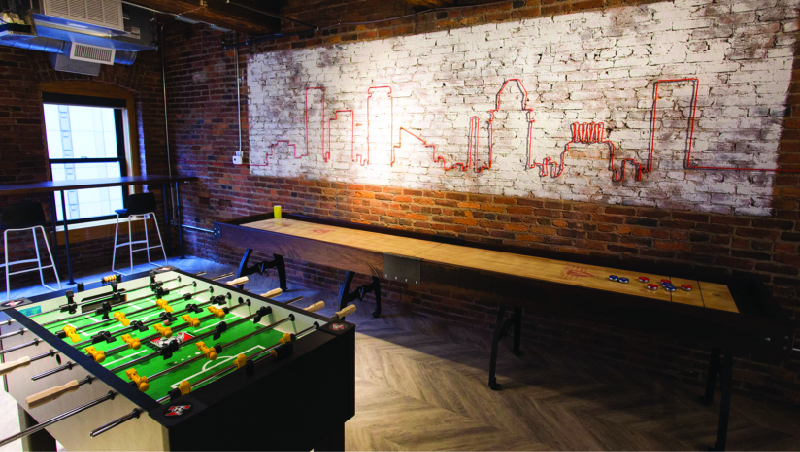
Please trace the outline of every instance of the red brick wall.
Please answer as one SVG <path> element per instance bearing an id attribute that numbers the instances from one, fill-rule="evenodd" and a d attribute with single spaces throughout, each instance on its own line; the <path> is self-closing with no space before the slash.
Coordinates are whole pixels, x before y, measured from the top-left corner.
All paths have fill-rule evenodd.
<path id="1" fill-rule="evenodd" d="M 166 174 L 168 170 L 164 137 L 163 100 L 159 54 L 154 51 L 140 52 L 135 63 L 130 66 L 123 65 L 103 66 L 97 78 L 54 71 L 45 52 L 23 50 L 0 46 L 0 110 L 0 178 L 0 184 L 14 184 L 46 181 L 50 179 L 45 139 L 43 113 L 37 85 L 46 82 L 73 80 L 88 81 L 118 86 L 133 92 L 137 111 L 135 119 L 139 126 L 139 143 L 142 173 Z M 74 271 L 108 265 L 110 270 L 113 238 L 71 244 L 72 263 Z M 49 220 L 49 194 L 0 196 L 0 206 L 28 199 L 42 202 Z M 33 245 L 29 234 L 14 239 L 11 246 L 19 250 L 11 260 L 33 257 Z M 38 282 L 38 275 L 34 272 L 11 277 L 11 287 Z M 66 278 L 63 245 L 60 249 L 63 270 L 61 277 Z M 46 281 L 53 281 L 53 274 L 45 274 Z M 5 274 L 0 285 L 5 292 Z M 25 268 L 19 265 L 14 272 Z"/>
<path id="2" fill-rule="evenodd" d="M 167 31 L 167 78 L 171 132 L 180 172 L 200 176 L 200 183 L 185 190 L 185 223 L 211 230 L 214 221 L 266 212 L 279 203 L 286 212 L 343 219 L 488 242 L 616 258 L 629 261 L 688 267 L 701 275 L 747 271 L 759 275 L 795 320 L 800 310 L 798 291 L 800 267 L 799 176 L 788 174 L 776 178 L 773 218 L 755 218 L 448 192 L 413 190 L 387 186 L 370 186 L 251 176 L 246 165 L 233 167 L 230 160 L 238 145 L 234 52 L 220 49 L 220 38 L 233 38 L 200 26 L 169 24 Z M 687 349 L 683 344 L 640 335 L 595 324 L 536 317 L 530 313 L 525 317 L 528 327 L 524 336 L 549 345 L 565 346 L 641 366 L 699 384 L 707 365 L 708 351 Z M 517 2 L 421 15 L 415 18 L 327 29 L 307 41 L 294 37 L 256 46 L 258 51 L 298 48 L 525 17 L 563 13 L 602 6 L 603 2 L 547 2 Z M 402 303 L 418 313 L 489 327 L 497 307 L 466 295 L 444 291 L 425 291 L 391 282 L 383 287 L 387 303 Z M 799 363 L 797 359 L 776 367 L 742 359 L 735 362 L 735 391 L 800 404 Z M 346 21 L 373 20 L 411 12 L 404 2 L 315 2 L 300 0 L 290 1 L 283 13 L 323 25 Z M 798 76 L 794 73 L 781 143 L 780 162 L 785 167 L 800 165 Z M 312 283 L 336 290 L 344 272 L 301 262 L 288 262 L 290 282 Z M 189 249 L 193 254 L 230 263 L 237 262 L 244 249 L 218 245 L 210 234 L 188 230 Z M 248 154 L 246 80 L 242 80 L 242 109 L 245 158 Z M 247 46 L 240 57 L 241 71 L 246 78 Z"/>

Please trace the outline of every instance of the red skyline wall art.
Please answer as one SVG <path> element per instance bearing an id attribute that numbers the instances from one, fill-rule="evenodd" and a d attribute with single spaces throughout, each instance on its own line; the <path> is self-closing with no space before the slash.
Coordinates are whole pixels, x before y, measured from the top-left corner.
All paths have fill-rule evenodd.
<path id="1" fill-rule="evenodd" d="M 744 21 L 751 10 L 736 13 L 744 19 L 720 29 L 717 17 L 744 8 L 733 0 L 722 0 L 685 9 L 669 2 L 471 27 L 308 49 L 254 54 L 248 66 L 251 174 L 352 183 L 656 207 L 763 216 L 771 214 L 772 184 L 778 172 L 797 171 L 797 165 L 779 163 L 779 145 L 791 72 L 795 32 L 778 20 Z"/>
<path id="2" fill-rule="evenodd" d="M 775 168 L 756 168 L 744 166 L 704 166 L 691 162 L 691 151 L 696 115 L 698 79 L 691 78 L 656 81 L 653 86 L 654 91 L 649 147 L 643 159 L 639 159 L 637 150 L 618 149 L 608 138 L 605 122 L 575 122 L 570 125 L 572 140 L 565 145 L 564 150 L 554 157 L 546 156 L 537 162 L 532 151 L 533 146 L 532 131 L 535 120 L 533 109 L 527 107 L 528 93 L 520 79 L 514 78 L 506 81 L 501 87 L 497 95 L 496 108 L 489 111 L 489 118 L 483 126 L 478 115 L 470 118 L 469 143 L 466 150 L 466 159 L 448 164 L 447 159 L 437 154 L 435 145 L 427 143 L 421 136 L 422 132 L 415 132 L 403 126 L 399 126 L 396 144 L 389 142 L 390 165 L 394 167 L 397 152 L 402 151 L 402 139 L 404 134 L 411 136 L 430 149 L 433 163 L 441 163 L 441 168 L 445 171 L 456 169 L 463 171 L 471 169 L 478 173 L 491 169 L 494 145 L 494 116 L 499 111 L 502 95 L 510 85 L 515 85 L 522 93 L 521 110 L 527 114 L 528 134 L 526 154 L 528 158 L 527 169 L 539 169 L 539 176 L 556 178 L 562 175 L 569 160 L 570 144 L 605 144 L 610 149 L 608 155 L 610 176 L 614 182 L 624 181 L 627 173 L 633 173 L 635 180 L 642 181 L 643 175 L 652 172 L 655 155 L 655 140 L 658 118 L 658 86 L 664 83 L 690 83 L 693 87 L 689 111 L 691 112 L 687 120 L 685 169 L 728 171 L 795 172 L 800 170 Z M 370 149 L 378 147 L 370 137 L 371 117 L 387 117 L 389 126 L 382 131 L 385 152 L 385 137 L 394 135 L 394 116 L 390 86 L 369 87 L 367 91 L 367 128 L 366 151 L 364 155 L 356 153 L 354 132 L 355 112 L 351 109 L 333 111 L 333 117 L 325 118 L 324 87 L 306 87 L 305 105 L 306 145 L 305 152 L 298 155 L 296 145 L 285 140 L 277 140 L 266 155 L 265 165 L 269 165 L 269 157 L 274 155 L 273 149 L 283 144 L 290 149 L 295 160 L 310 155 L 309 134 L 309 117 L 313 115 L 312 111 L 321 111 L 318 127 L 323 138 L 319 148 L 326 163 L 331 157 L 331 122 L 340 119 L 339 114 L 350 121 L 349 132 L 350 160 L 361 166 L 369 165 Z M 388 109 L 369 111 L 370 101 L 376 92 L 381 90 L 385 91 Z M 481 148 L 480 133 L 481 129 L 488 130 L 485 152 L 487 156 L 486 164 L 480 164 Z M 320 90 L 319 105 L 308 106 L 309 90 Z M 327 123 L 327 144 L 324 139 Z M 382 133 L 373 132 L 373 137 Z"/>

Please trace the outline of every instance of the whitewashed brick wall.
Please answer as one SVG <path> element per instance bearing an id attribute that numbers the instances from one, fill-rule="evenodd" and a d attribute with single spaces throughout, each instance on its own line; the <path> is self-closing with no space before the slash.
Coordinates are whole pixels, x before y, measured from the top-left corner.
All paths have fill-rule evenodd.
<path id="1" fill-rule="evenodd" d="M 637 181 L 634 165 L 628 165 L 624 181 L 615 181 L 609 144 L 571 143 L 559 175 L 560 156 L 573 138 L 570 127 L 575 122 L 605 122 L 604 139 L 617 148 L 614 166 L 619 170 L 621 160 L 632 158 L 648 166 L 655 81 L 690 78 L 699 79 L 694 135 L 689 165 L 708 167 L 775 168 L 798 24 L 798 0 L 719 1 L 683 0 L 544 18 L 533 19 L 304 50 L 272 52 L 254 55 L 248 65 L 251 174 L 557 199 L 760 216 L 770 214 L 774 172 L 704 170 L 686 168 L 687 140 L 693 82 L 659 83 L 651 171 Z M 470 159 L 470 123 L 476 116 L 477 154 Z M 491 169 L 476 170 L 489 164 L 489 123 L 494 109 Z M 470 164 L 467 171 L 442 169 L 457 162 Z M 418 135 L 445 160 L 433 161 L 433 149 L 405 131 Z M 553 164 L 543 176 L 540 166 L 548 156 Z M 527 111 L 523 109 L 523 86 L 527 93 Z"/>

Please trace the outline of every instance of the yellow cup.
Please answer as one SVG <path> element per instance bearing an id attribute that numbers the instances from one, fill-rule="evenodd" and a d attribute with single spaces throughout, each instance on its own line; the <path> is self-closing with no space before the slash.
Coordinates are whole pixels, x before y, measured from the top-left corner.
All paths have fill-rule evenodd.
<path id="1" fill-rule="evenodd" d="M 279 219 L 277 218 L 282 218 L 282 206 L 274 206 L 274 218 Z"/>

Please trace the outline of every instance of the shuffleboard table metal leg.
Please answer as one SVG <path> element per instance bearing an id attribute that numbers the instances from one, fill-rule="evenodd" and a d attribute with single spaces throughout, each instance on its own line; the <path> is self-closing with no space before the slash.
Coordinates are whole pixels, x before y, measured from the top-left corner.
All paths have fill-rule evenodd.
<path id="1" fill-rule="evenodd" d="M 261 276 L 271 268 L 276 268 L 278 273 L 281 289 L 287 290 L 285 266 L 283 255 L 273 254 L 275 260 L 269 261 L 263 261 L 249 266 L 249 260 L 252 253 L 252 249 L 247 248 L 240 262 L 237 274 L 237 277 L 249 276 L 258 272 Z"/>
<path id="2" fill-rule="evenodd" d="M 239 267 L 237 273 L 237 278 L 244 276 L 247 276 L 246 273 L 248 266 L 249 259 L 252 253 L 252 249 L 247 248 L 240 262 Z"/>
<path id="3" fill-rule="evenodd" d="M 274 254 L 274 260 L 277 271 L 279 276 L 280 286 L 282 290 L 288 290 L 286 282 L 286 274 L 284 260 L 283 256 L 279 254 Z"/>
<path id="4" fill-rule="evenodd" d="M 717 375 L 720 369 L 720 364 L 721 350 L 718 348 L 714 348 L 711 353 L 709 364 L 709 370 L 708 370 L 705 395 L 700 397 L 701 403 L 707 405 L 711 405 L 713 402 L 715 394 L 717 379 Z"/>
<path id="5" fill-rule="evenodd" d="M 339 302 L 340 310 L 344 309 L 350 302 L 356 299 L 362 300 L 365 295 L 370 292 L 374 292 L 376 300 L 376 310 L 372 313 L 373 318 L 379 318 L 382 312 L 381 297 L 381 287 L 380 278 L 373 276 L 371 284 L 358 286 L 354 290 L 350 290 L 351 283 L 355 275 L 354 271 L 346 271 L 345 278 L 340 287 L 339 296 Z"/>
<path id="6" fill-rule="evenodd" d="M 521 333 L 522 315 L 522 307 L 514 307 L 514 329 L 513 352 L 516 355 L 521 355 L 520 346 Z"/>
<path id="7" fill-rule="evenodd" d="M 56 440 L 48 433 L 46 429 L 43 429 L 20 439 L 23 451 L 56 451 Z M 21 432 L 39 423 L 31 417 L 25 410 L 18 406 L 18 411 L 20 430 Z"/>
<path id="8" fill-rule="evenodd" d="M 720 370 L 720 393 L 721 397 L 719 417 L 718 422 L 717 439 L 714 448 L 717 451 L 723 451 L 726 447 L 726 443 L 731 400 L 731 389 L 732 371 L 733 357 L 731 351 L 724 351 L 722 358 L 722 364 Z"/>
<path id="9" fill-rule="evenodd" d="M 381 297 L 381 286 L 379 278 L 372 276 L 372 286 L 375 294 L 376 302 L 376 309 L 371 316 L 374 318 L 379 318 L 381 314 L 382 310 Z"/>
<path id="10" fill-rule="evenodd" d="M 345 308 L 349 302 L 353 300 L 352 295 L 350 291 L 350 286 L 354 277 L 355 273 L 352 271 L 346 271 L 345 278 L 340 287 L 339 296 L 339 311 Z"/>
<path id="11" fill-rule="evenodd" d="M 490 360 L 489 367 L 489 375 L 488 386 L 493 390 L 499 390 L 503 387 L 496 382 L 496 366 L 499 343 L 502 335 L 504 325 L 504 321 L 506 306 L 501 304 L 498 309 L 498 314 L 492 339 Z"/>

